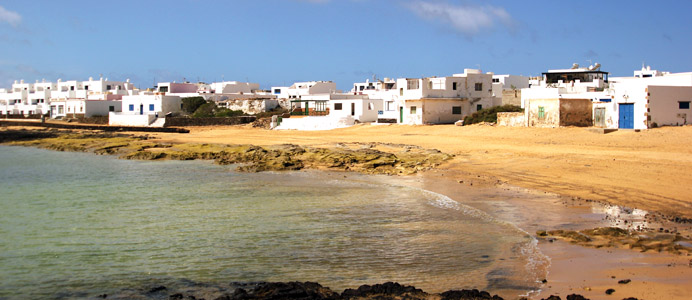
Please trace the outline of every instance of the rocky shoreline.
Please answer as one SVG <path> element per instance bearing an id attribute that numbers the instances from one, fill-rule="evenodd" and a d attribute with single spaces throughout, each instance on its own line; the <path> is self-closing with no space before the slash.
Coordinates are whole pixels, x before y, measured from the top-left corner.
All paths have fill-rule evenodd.
<path id="1" fill-rule="evenodd" d="M 340 293 L 334 292 L 329 288 L 313 282 L 265 282 L 247 283 L 233 282 L 225 286 L 218 286 L 206 284 L 193 283 L 182 289 L 163 286 L 156 286 L 148 288 L 123 290 L 112 294 L 101 294 L 95 298 L 100 299 L 177 299 L 200 300 L 204 299 L 223 300 L 272 300 L 287 299 L 310 300 L 445 300 L 503 300 L 502 297 L 475 289 L 471 290 L 451 290 L 440 293 L 429 293 L 414 287 L 393 282 L 371 285 L 363 285 L 355 289 L 347 289 Z M 566 297 L 567 300 L 589 300 L 578 294 L 571 294 Z M 562 300 L 559 296 L 551 295 L 545 300 Z M 631 300 L 636 300 L 636 298 L 627 298 Z"/>
<path id="2" fill-rule="evenodd" d="M 28 146 L 60 151 L 87 152 L 104 155 L 115 155 L 122 159 L 139 160 L 211 160 L 220 165 L 239 164 L 238 171 L 253 172 L 316 169 L 351 171 L 368 174 L 407 175 L 434 168 L 454 156 L 432 149 L 425 149 L 415 146 L 372 143 L 363 144 L 355 143 L 346 144 L 341 143 L 324 147 L 306 147 L 290 144 L 262 147 L 251 145 L 183 144 L 168 144 L 149 139 L 146 135 L 140 136 L 89 131 L 73 132 L 73 131 L 46 130 L 0 130 L 0 141 L 9 145 Z"/>

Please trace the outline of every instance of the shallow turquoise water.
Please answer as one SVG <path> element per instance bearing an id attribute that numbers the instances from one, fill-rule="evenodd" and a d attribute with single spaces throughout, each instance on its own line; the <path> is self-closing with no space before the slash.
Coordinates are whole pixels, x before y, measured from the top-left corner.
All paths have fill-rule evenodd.
<path id="1" fill-rule="evenodd" d="M 460 207 L 448 197 L 397 184 L 396 179 L 339 173 L 301 172 L 248 174 L 234 172 L 232 166 L 217 166 L 207 162 L 166 161 L 162 162 L 130 161 L 89 154 L 56 152 L 30 148 L 0 146 L 0 298 L 50 298 L 59 295 L 97 295 L 159 279 L 182 279 L 207 282 L 256 281 L 316 281 L 335 290 L 388 281 L 398 281 L 434 292 L 457 288 L 503 288 L 489 284 L 488 277 L 502 270 L 513 270 L 507 285 L 520 285 L 529 288 L 536 278 L 528 269 L 526 274 L 517 274 L 530 259 L 519 250 L 531 243 L 530 238 L 513 227 Z"/>

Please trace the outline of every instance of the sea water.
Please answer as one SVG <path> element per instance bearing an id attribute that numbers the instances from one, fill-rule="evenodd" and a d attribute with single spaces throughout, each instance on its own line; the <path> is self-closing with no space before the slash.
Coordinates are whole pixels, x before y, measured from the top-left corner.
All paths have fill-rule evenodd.
<path id="1" fill-rule="evenodd" d="M 57 152 L 31 148 L 0 146 L 0 299 L 93 296 L 158 281 L 185 280 L 214 283 L 268 281 L 315 281 L 336 291 L 361 285 L 394 281 L 435 292 L 461 288 L 479 288 L 501 293 L 524 293 L 536 288 L 542 274 L 533 268 L 535 240 L 515 227 L 455 202 L 446 196 L 397 183 L 395 178 L 328 172 L 285 172 L 241 173 L 234 171 L 234 166 L 220 166 L 202 161 L 131 161 L 90 154 Z"/>

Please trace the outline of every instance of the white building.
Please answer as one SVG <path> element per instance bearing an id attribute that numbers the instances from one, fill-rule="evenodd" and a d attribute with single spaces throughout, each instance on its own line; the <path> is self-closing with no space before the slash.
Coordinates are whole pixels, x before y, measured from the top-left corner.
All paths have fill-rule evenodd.
<path id="1" fill-rule="evenodd" d="M 521 104 L 521 89 L 529 87 L 529 77 L 516 75 L 493 75 L 492 84 L 493 90 L 493 94 L 496 99 L 495 105 L 508 105 L 508 104 L 520 106 Z"/>
<path id="2" fill-rule="evenodd" d="M 395 118 L 401 123 L 414 125 L 427 124 L 436 124 L 453 123 L 471 114 L 484 108 L 492 107 L 495 103 L 492 91 L 492 74 L 483 74 L 480 70 L 470 69 L 465 69 L 463 74 L 457 74 L 447 77 L 435 77 L 418 79 L 406 78 L 397 79 L 397 87 L 399 91 L 397 98 L 398 111 L 393 115 L 387 110 L 387 106 L 385 103 L 385 112 L 381 118 Z"/>
<path id="3" fill-rule="evenodd" d="M 336 83 L 329 81 L 312 81 L 308 82 L 297 82 L 289 87 L 272 87 L 270 92 L 279 99 L 301 99 L 301 97 L 307 95 L 326 94 L 337 93 L 338 91 L 336 88 Z"/>
<path id="4" fill-rule="evenodd" d="M 692 115 L 690 109 L 690 103 L 692 99 L 692 72 L 682 73 L 672 73 L 653 70 L 649 67 L 644 67 L 640 70 L 635 71 L 633 77 L 612 77 L 610 86 L 607 91 L 610 99 L 606 98 L 598 103 L 594 103 L 594 117 L 599 119 L 596 126 L 607 128 L 644 129 L 662 126 L 672 126 L 683 125 L 692 121 Z"/>
<path id="5" fill-rule="evenodd" d="M 182 104 L 181 97 L 178 96 L 164 95 L 160 92 L 155 94 L 144 94 L 129 96 L 124 96 L 122 100 L 122 112 L 111 112 L 109 115 L 109 125 L 130 126 L 153 126 L 162 127 L 165 122 L 165 115 L 182 111 Z"/>
<path id="6" fill-rule="evenodd" d="M 14 83 L 11 89 L 0 91 L 0 114 L 27 115 L 49 115 L 53 118 L 65 117 L 69 114 L 73 117 L 107 115 L 110 109 L 119 110 L 120 104 L 116 102 L 120 100 L 123 95 L 129 95 L 134 93 L 134 85 L 128 82 L 110 81 L 106 79 L 93 80 L 91 77 L 88 81 L 63 81 L 59 79 L 56 83 L 48 82 L 25 83 L 24 81 Z M 107 101 L 103 103 L 95 102 L 87 103 L 87 101 Z"/>
<path id="7" fill-rule="evenodd" d="M 522 105 L 525 109 L 526 126 L 558 126 L 547 117 L 560 114 L 565 119 L 571 116 L 582 115 L 583 103 L 575 100 L 586 99 L 591 101 L 591 112 L 592 120 L 589 125 L 579 122 L 580 126 L 592 126 L 613 129 L 644 129 L 661 126 L 686 124 L 691 121 L 689 105 L 692 100 L 692 73 L 677 73 L 659 72 L 648 67 L 635 71 L 633 77 L 608 77 L 608 73 L 599 70 L 600 66 L 559 70 L 551 70 L 544 74 L 542 82 L 537 86 L 522 90 Z M 571 105 L 558 104 L 563 102 Z M 579 103 L 578 107 L 573 103 Z"/>

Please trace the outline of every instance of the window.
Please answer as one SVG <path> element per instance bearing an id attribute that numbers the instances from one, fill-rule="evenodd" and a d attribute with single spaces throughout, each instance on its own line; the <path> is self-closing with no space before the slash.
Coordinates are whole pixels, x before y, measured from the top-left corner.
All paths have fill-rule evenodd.
<path id="1" fill-rule="evenodd" d="M 453 106 L 452 109 L 452 114 L 459 115 L 461 114 L 461 106 Z"/>
<path id="2" fill-rule="evenodd" d="M 368 103 L 368 110 L 373 110 L 374 108 L 374 103 Z"/>
<path id="3" fill-rule="evenodd" d="M 412 90 L 419 89 L 419 80 L 417 79 L 408 79 L 407 82 L 407 89 Z"/>
<path id="4" fill-rule="evenodd" d="M 83 108 L 84 107 L 80 106 L 80 113 L 83 112 Z"/>
<path id="5" fill-rule="evenodd" d="M 162 86 L 164 87 L 159 87 L 159 92 L 168 92 L 168 87 L 166 86 Z"/>
<path id="6" fill-rule="evenodd" d="M 107 89 L 106 87 L 107 90 L 111 90 L 111 85 L 107 85 Z"/>
<path id="7" fill-rule="evenodd" d="M 334 109 L 337 110 L 342 110 L 342 103 L 335 103 L 334 105 Z"/>
<path id="8" fill-rule="evenodd" d="M 478 111 L 482 110 L 482 106 L 483 105 L 479 104 L 476 106 L 476 110 Z"/>
<path id="9" fill-rule="evenodd" d="M 453 82 L 453 90 L 457 90 L 457 82 Z"/>
<path id="10" fill-rule="evenodd" d="M 680 101 L 679 104 L 679 109 L 690 109 L 690 101 Z"/>
<path id="11" fill-rule="evenodd" d="M 281 89 L 274 89 L 274 94 L 281 94 Z"/>
<path id="12" fill-rule="evenodd" d="M 89 86 L 85 86 L 85 90 L 89 90 Z"/>
<path id="13" fill-rule="evenodd" d="M 75 90 L 75 86 L 70 86 L 70 90 Z"/>
<path id="14" fill-rule="evenodd" d="M 417 108 L 416 110 L 416 106 L 411 106 L 410 109 L 410 114 L 416 114 Z"/>
<path id="15" fill-rule="evenodd" d="M 539 106 L 538 113 L 538 118 L 542 120 L 545 119 L 545 108 L 541 106 Z"/>
<path id="16" fill-rule="evenodd" d="M 58 108 L 58 114 L 63 114 L 64 110 L 64 106 L 63 105 L 59 105 Z"/>
<path id="17" fill-rule="evenodd" d="M 134 106 L 135 105 L 131 104 L 129 106 L 129 111 L 134 111 Z"/>
<path id="18" fill-rule="evenodd" d="M 400 88 L 400 96 L 403 96 L 404 94 L 403 88 Z"/>
<path id="19" fill-rule="evenodd" d="M 494 83 L 499 83 L 500 82 L 499 78 L 493 78 L 492 81 Z"/>
<path id="20" fill-rule="evenodd" d="M 482 91 L 482 83 L 475 83 L 475 91 Z"/>
<path id="21" fill-rule="evenodd" d="M 149 111 L 154 111 L 155 110 L 154 106 L 156 106 L 154 104 L 150 104 L 149 107 Z"/>
<path id="22" fill-rule="evenodd" d="M 114 112 L 115 110 L 114 111 L 114 106 L 109 106 L 109 112 Z"/>

